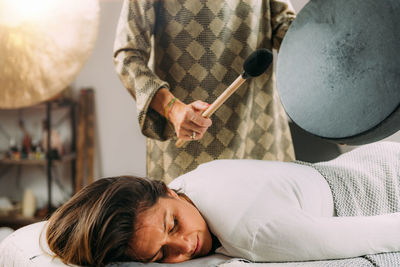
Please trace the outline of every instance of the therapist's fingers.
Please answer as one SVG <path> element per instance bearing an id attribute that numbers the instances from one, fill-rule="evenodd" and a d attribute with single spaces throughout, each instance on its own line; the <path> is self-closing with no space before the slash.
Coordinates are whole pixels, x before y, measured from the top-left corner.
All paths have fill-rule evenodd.
<path id="1" fill-rule="evenodd" d="M 198 100 L 190 104 L 195 112 L 195 113 L 200 115 L 210 106 L 208 103 L 201 101 Z M 207 118 L 205 118 L 202 116 L 195 116 L 191 121 L 201 127 L 209 127 L 213 124 L 212 123 L 211 119 Z"/>
<path id="2" fill-rule="evenodd" d="M 199 127 L 193 123 L 190 123 L 188 124 L 192 126 L 189 128 L 182 128 L 180 132 L 188 138 L 190 138 L 187 140 L 199 140 L 203 138 L 203 136 L 207 130 L 209 128 L 205 127 Z"/>
<path id="3" fill-rule="evenodd" d="M 193 140 L 198 140 L 202 138 L 207 129 L 211 126 L 212 122 L 209 118 L 204 118 L 201 114 L 206 110 L 209 105 L 207 103 L 200 101 L 196 101 L 192 103 L 187 105 L 181 102 L 174 106 L 174 107 L 171 111 L 170 119 L 174 126 L 177 137 L 186 141 Z"/>

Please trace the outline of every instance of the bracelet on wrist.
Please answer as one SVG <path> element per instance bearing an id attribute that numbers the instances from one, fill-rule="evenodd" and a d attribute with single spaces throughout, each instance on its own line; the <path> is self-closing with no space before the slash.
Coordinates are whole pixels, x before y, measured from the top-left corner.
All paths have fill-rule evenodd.
<path id="1" fill-rule="evenodd" d="M 177 99 L 175 96 L 166 106 L 164 111 L 165 115 L 165 118 L 169 121 L 170 121 L 169 119 L 169 115 L 172 109 L 172 107 L 174 103 Z"/>

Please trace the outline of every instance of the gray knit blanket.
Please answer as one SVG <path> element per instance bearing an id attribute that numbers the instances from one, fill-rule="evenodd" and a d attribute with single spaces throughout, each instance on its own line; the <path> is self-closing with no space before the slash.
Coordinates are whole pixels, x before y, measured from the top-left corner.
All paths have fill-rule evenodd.
<path id="1" fill-rule="evenodd" d="M 367 216 L 378 215 L 387 213 L 400 212 L 400 143 L 390 142 L 378 142 L 357 148 L 350 152 L 346 153 L 331 161 L 312 164 L 307 164 L 313 167 L 323 175 L 331 188 L 334 200 L 335 210 L 338 216 Z M 393 253 L 385 253 L 369 255 L 362 257 L 371 264 L 366 266 L 392 267 L 400 266 L 400 252 Z M 329 264 L 325 266 L 360 266 L 358 265 L 335 265 Z"/>

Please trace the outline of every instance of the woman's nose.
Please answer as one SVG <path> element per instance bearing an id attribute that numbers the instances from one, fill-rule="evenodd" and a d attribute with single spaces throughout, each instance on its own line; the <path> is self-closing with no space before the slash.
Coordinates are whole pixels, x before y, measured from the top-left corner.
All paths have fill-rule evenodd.
<path id="1" fill-rule="evenodd" d="M 171 248 L 174 248 L 174 251 L 178 254 L 189 254 L 191 255 L 194 251 L 196 247 L 196 243 L 190 241 L 190 239 L 186 237 L 182 236 L 175 236 L 171 238 L 170 242 Z"/>

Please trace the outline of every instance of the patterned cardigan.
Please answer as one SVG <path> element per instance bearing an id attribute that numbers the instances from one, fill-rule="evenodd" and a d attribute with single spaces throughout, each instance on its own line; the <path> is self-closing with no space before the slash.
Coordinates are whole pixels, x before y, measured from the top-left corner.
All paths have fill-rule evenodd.
<path id="1" fill-rule="evenodd" d="M 161 87 L 169 89 L 174 95 L 187 104 L 199 100 L 211 103 L 242 73 L 243 63 L 247 56 L 257 48 L 279 49 L 282 39 L 295 15 L 289 0 L 212 0 L 125 0 L 122 9 L 114 47 L 114 60 L 117 72 L 125 86 L 136 101 L 139 123 L 142 133 L 147 137 L 147 176 L 167 182 L 193 169 L 200 164 L 216 159 L 259 159 L 288 161 L 294 159 L 294 151 L 286 116 L 275 89 L 275 82 L 272 65 L 263 75 L 249 80 L 227 100 L 211 118 L 214 122 L 201 140 L 190 142 L 180 149 L 175 146 L 176 138 L 174 130 L 165 118 L 149 107 L 153 97 Z M 148 62 L 153 52 L 153 62 Z"/>

